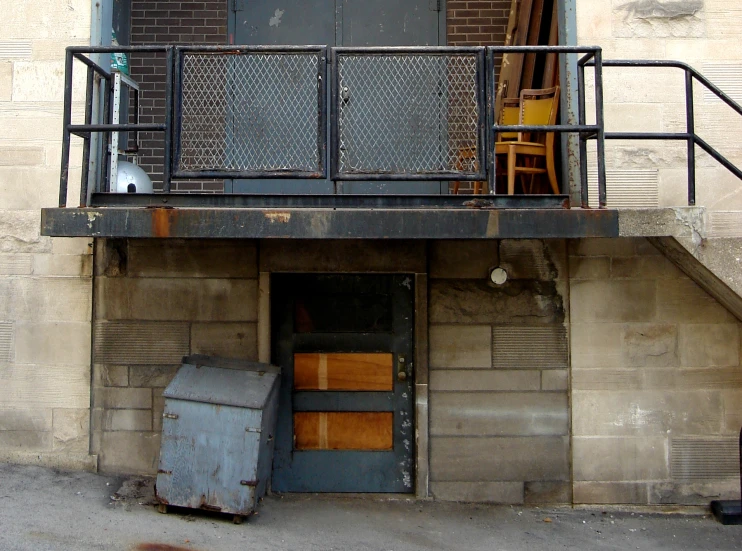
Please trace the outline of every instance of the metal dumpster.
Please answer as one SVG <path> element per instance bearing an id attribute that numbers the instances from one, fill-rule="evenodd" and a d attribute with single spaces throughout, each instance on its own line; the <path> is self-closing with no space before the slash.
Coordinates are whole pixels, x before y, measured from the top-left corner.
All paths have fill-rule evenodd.
<path id="1" fill-rule="evenodd" d="M 161 513 L 167 512 L 168 505 L 208 510 L 232 514 L 236 523 L 254 511 L 258 499 L 265 494 L 271 471 L 275 427 L 280 379 L 280 368 L 266 364 L 206 356 L 190 356 L 183 359 L 183 364 L 164 393 L 165 401 L 160 458 L 155 492 Z"/>

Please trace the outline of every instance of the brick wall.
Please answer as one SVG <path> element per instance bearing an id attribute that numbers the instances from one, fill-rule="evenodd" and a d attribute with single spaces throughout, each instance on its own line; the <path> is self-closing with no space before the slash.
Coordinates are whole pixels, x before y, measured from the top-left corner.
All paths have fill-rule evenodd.
<path id="1" fill-rule="evenodd" d="M 131 45 L 162 44 L 225 44 L 227 33 L 227 2 L 223 0 L 210 0 L 203 2 L 168 0 L 152 2 L 140 0 L 132 0 Z M 164 122 L 165 88 L 164 55 L 156 54 L 132 56 L 130 61 L 132 77 L 140 84 L 141 94 L 140 110 L 142 123 Z M 162 185 L 162 174 L 163 144 L 162 133 L 141 133 L 139 163 L 152 178 L 156 188 Z M 179 191 L 221 192 L 224 188 L 221 181 L 202 181 L 173 182 L 173 189 Z"/>
<path id="2" fill-rule="evenodd" d="M 447 37 L 448 45 L 455 46 L 502 45 L 504 41 L 511 4 L 511 0 L 491 0 L 487 1 L 471 0 L 448 0 L 447 5 Z"/>

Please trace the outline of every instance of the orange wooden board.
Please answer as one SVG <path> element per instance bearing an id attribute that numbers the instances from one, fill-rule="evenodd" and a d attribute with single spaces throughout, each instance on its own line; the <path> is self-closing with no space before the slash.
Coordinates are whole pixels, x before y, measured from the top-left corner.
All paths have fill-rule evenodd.
<path id="1" fill-rule="evenodd" d="M 393 391 L 392 353 L 296 353 L 294 357 L 294 390 L 301 390 L 373 391 Z"/>
<path id="2" fill-rule="evenodd" d="M 393 412 L 296 412 L 294 416 L 294 449 L 303 450 L 391 450 L 393 446 Z"/>

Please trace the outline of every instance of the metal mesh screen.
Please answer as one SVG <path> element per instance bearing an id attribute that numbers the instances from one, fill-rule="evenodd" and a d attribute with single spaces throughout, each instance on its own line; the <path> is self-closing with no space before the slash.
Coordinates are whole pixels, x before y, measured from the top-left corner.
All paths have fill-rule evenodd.
<path id="1" fill-rule="evenodd" d="M 338 151 L 337 170 L 340 175 L 354 173 L 416 175 L 439 173 L 478 174 L 483 162 L 479 157 L 480 121 L 479 89 L 477 77 L 478 56 L 473 54 L 341 54 L 337 56 L 338 102 L 337 109 Z"/>
<path id="2" fill-rule="evenodd" d="M 318 134 L 323 123 L 318 104 L 318 53 L 196 53 L 184 52 L 182 60 L 179 130 L 178 171 L 202 172 L 217 171 L 243 175 L 271 171 L 320 173 L 323 165 L 318 144 Z"/>

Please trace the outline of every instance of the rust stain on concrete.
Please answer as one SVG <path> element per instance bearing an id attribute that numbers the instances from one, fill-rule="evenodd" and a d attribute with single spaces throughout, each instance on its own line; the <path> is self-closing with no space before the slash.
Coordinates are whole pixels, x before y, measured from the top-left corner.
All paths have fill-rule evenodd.
<path id="1" fill-rule="evenodd" d="M 152 210 L 152 232 L 155 237 L 163 238 L 170 237 L 172 226 L 177 216 L 177 210 L 170 208 L 156 208 Z"/>
<path id="2" fill-rule="evenodd" d="M 291 218 L 291 213 L 287 212 L 267 212 L 264 214 L 266 219 L 272 223 L 284 223 L 284 224 L 289 222 Z"/>

